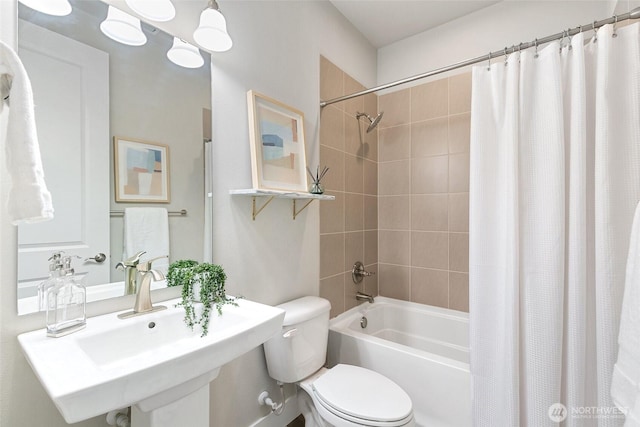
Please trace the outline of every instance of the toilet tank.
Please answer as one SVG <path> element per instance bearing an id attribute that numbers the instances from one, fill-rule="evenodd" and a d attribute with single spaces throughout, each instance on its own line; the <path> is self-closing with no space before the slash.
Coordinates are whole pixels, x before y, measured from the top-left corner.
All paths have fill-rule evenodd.
<path id="1" fill-rule="evenodd" d="M 284 383 L 292 383 L 300 381 L 318 370 L 324 365 L 326 357 L 329 323 L 330 303 L 325 299 L 313 296 L 306 296 L 277 306 L 286 311 L 281 331 L 264 344 L 265 357 L 270 377 Z"/>

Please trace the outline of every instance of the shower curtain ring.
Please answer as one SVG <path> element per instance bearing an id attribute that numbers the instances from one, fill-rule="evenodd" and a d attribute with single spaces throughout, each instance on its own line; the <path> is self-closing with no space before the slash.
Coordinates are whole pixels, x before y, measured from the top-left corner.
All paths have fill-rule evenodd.
<path id="1" fill-rule="evenodd" d="M 539 57 L 538 50 L 538 39 L 536 38 L 534 43 L 535 45 L 535 53 L 534 58 L 538 58 Z"/>
<path id="2" fill-rule="evenodd" d="M 571 30 L 570 27 L 567 31 L 568 46 L 568 50 L 572 50 L 571 35 Z"/>
<path id="3" fill-rule="evenodd" d="M 598 39 L 598 33 L 597 35 L 598 30 L 596 27 L 596 25 L 597 21 L 594 21 L 592 25 L 592 30 L 593 28 L 594 34 L 592 40 L 593 43 L 596 43 Z"/>
<path id="4" fill-rule="evenodd" d="M 507 66 L 508 64 L 508 49 L 506 46 L 504 49 L 504 65 Z"/>
<path id="5" fill-rule="evenodd" d="M 612 38 L 616 38 L 617 36 L 617 25 L 618 19 L 617 15 L 614 15 L 614 19 L 613 28 Z"/>
<path id="6" fill-rule="evenodd" d="M 493 53 L 489 52 L 488 57 L 488 63 L 487 70 L 490 71 L 491 67 L 491 60 L 492 54 Z"/>
<path id="7" fill-rule="evenodd" d="M 520 63 L 521 59 L 521 51 L 523 43 L 521 42 L 518 47 L 518 63 Z"/>

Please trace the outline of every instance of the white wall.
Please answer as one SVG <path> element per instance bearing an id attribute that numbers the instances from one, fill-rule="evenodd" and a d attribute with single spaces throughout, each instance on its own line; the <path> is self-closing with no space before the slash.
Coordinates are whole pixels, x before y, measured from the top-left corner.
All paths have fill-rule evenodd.
<path id="1" fill-rule="evenodd" d="M 226 2 L 220 2 L 234 40 L 234 48 L 227 53 L 213 55 L 213 138 L 215 146 L 214 231 L 215 235 L 214 260 L 224 266 L 229 276 L 228 292 L 263 303 L 276 304 L 306 294 L 318 294 L 319 242 L 318 201 L 314 203 L 293 222 L 290 202 L 275 200 L 253 223 L 250 211 L 250 199 L 228 196 L 229 189 L 251 187 L 246 91 L 253 89 L 304 111 L 308 164 L 317 164 L 319 153 L 319 55 L 324 55 L 367 86 L 376 83 L 376 52 L 328 2 L 305 1 L 301 2 L 259 1 Z M 44 321 L 41 315 L 17 316 L 15 298 L 15 231 L 8 221 L 4 204 L 0 205 L 0 318 L 0 426 L 35 426 L 60 427 L 66 425 L 32 372 L 19 350 L 16 337 L 19 333 L 43 327 Z M 265 388 L 275 393 L 275 383 L 267 376 L 262 349 L 257 349 L 224 367 L 212 387 L 211 426 L 243 426 L 252 424 L 269 413 L 257 406 L 257 395 Z M 15 46 L 13 20 L 15 5 L 9 0 L 0 0 L 0 37 Z M 133 296 L 91 304 L 88 308 L 89 316 L 133 306 Z M 0 165 L 0 196 L 7 196 L 6 168 Z M 74 425 L 81 427 L 106 426 L 103 416 Z M 159 300 L 177 295 L 174 288 L 153 297 Z M 287 420 L 275 419 L 269 425 L 282 426 Z"/>
<path id="2" fill-rule="evenodd" d="M 479 57 L 520 43 L 528 42 L 575 27 L 612 16 L 613 12 L 613 2 L 600 0 L 591 1 L 521 1 L 507 0 L 424 32 L 379 49 L 378 54 L 378 84 L 383 84 L 430 71 L 472 58 Z M 401 86 L 387 91 L 394 91 L 406 86 Z M 420 84 L 430 80 L 422 80 L 414 84 Z M 456 74 L 463 70 L 457 70 L 449 74 Z M 430 79 L 443 78 L 443 74 Z"/>

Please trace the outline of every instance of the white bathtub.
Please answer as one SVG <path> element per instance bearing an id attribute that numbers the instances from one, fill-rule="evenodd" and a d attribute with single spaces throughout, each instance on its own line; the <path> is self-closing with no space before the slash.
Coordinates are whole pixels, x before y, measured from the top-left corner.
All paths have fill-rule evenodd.
<path id="1" fill-rule="evenodd" d="M 381 373 L 399 384 L 412 398 L 417 426 L 425 427 L 460 427 L 471 426 L 471 385 L 469 365 L 468 328 L 468 313 L 376 296 L 374 304 L 366 303 L 352 309 L 331 320 L 327 360 L 330 367 L 338 363 L 358 365 Z M 363 314 L 367 321 L 366 329 L 360 326 Z"/>

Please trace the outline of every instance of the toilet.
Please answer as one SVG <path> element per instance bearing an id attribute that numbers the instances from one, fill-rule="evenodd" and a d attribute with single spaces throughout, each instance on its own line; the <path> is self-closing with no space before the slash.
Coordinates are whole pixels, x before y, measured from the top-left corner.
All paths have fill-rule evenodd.
<path id="1" fill-rule="evenodd" d="M 270 377 L 282 383 L 296 383 L 299 387 L 298 400 L 300 409 L 305 419 L 305 426 L 365 427 L 415 427 L 412 402 L 406 392 L 395 383 L 386 377 L 373 371 L 353 365 L 339 364 L 330 369 L 323 367 L 325 363 L 328 339 L 330 302 L 320 297 L 307 296 L 277 306 L 286 312 L 281 331 L 264 344 L 265 357 Z"/>

